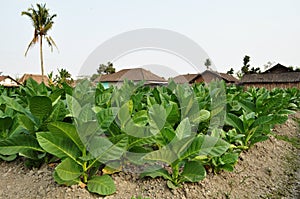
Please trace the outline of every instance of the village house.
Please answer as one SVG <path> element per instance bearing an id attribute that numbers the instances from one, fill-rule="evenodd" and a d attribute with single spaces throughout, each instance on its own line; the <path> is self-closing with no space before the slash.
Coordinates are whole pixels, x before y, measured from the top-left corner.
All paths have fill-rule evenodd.
<path id="1" fill-rule="evenodd" d="M 27 83 L 25 82 L 30 78 L 34 80 L 39 84 L 42 83 L 42 79 L 43 79 L 44 84 L 48 86 L 49 82 L 49 79 L 45 74 L 43 78 L 42 77 L 42 75 L 34 74 L 24 74 L 19 80 L 18 82 L 23 85 Z"/>
<path id="2" fill-rule="evenodd" d="M 294 87 L 300 89 L 300 72 L 293 71 L 292 69 L 284 66 L 280 64 L 278 64 L 260 74 L 247 74 L 243 76 L 241 80 L 241 84 L 245 87 L 255 87 L 259 88 L 263 87 L 270 90 L 274 88 L 292 88 Z"/>
<path id="3" fill-rule="evenodd" d="M 0 85 L 6 87 L 17 87 L 21 84 L 18 82 L 14 79 L 9 76 L 0 76 Z"/>
<path id="4" fill-rule="evenodd" d="M 149 71 L 142 68 L 134 68 L 130 69 L 124 69 L 117 72 L 116 73 L 101 75 L 94 80 L 95 85 L 96 84 L 100 82 L 101 82 L 104 87 L 106 88 L 112 85 L 119 86 L 123 85 L 124 80 L 128 80 L 132 81 L 136 83 L 142 81 L 144 81 L 144 85 L 151 85 L 149 86 L 162 85 L 167 84 L 167 81 L 163 78 Z"/>
<path id="5" fill-rule="evenodd" d="M 224 73 L 219 73 L 214 71 L 208 70 L 207 70 L 202 73 L 196 74 L 189 74 L 179 75 L 173 78 L 174 82 L 180 84 L 186 83 L 190 84 L 197 83 L 205 82 L 208 83 L 214 80 L 222 80 L 227 84 L 236 84 L 238 81 L 238 79 L 231 75 Z"/>

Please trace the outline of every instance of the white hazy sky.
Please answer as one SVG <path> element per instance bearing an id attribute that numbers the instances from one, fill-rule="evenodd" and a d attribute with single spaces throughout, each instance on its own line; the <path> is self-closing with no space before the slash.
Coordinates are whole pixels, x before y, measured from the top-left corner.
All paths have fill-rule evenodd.
<path id="1" fill-rule="evenodd" d="M 241 68 L 243 57 L 248 54 L 251 60 L 250 65 L 264 69 L 263 65 L 270 61 L 289 66 L 300 66 L 300 0 L 213 0 L 209 1 L 199 0 L 109 0 L 88 0 L 84 1 L 74 0 L 55 1 L 51 0 L 42 2 L 26 0 L 0 0 L 1 4 L 0 21 L 0 71 L 13 77 L 20 76 L 24 73 L 40 73 L 38 45 L 31 49 L 26 57 L 23 56 L 27 46 L 33 35 L 33 29 L 29 20 L 26 16 L 21 16 L 21 12 L 33 5 L 46 2 L 50 12 L 57 14 L 53 28 L 49 33 L 58 45 L 59 53 L 55 51 L 51 52 L 48 46 L 44 46 L 45 69 L 48 74 L 51 70 L 56 72 L 57 68 L 65 68 L 78 77 L 81 66 L 93 50 L 107 40 L 114 36 L 124 32 L 142 28 L 161 28 L 177 32 L 190 38 L 203 48 L 209 56 L 218 71 L 225 72 L 232 66 L 236 71 Z M 117 70 L 126 67 L 138 65 L 141 60 L 141 54 L 131 54 L 115 63 Z M 193 70 L 170 58 L 174 70 L 183 73 L 193 73 Z M 169 62 L 161 63 L 162 55 L 157 61 L 151 53 L 145 59 L 153 58 L 152 64 L 165 65 Z M 167 60 L 170 56 L 165 56 Z"/>

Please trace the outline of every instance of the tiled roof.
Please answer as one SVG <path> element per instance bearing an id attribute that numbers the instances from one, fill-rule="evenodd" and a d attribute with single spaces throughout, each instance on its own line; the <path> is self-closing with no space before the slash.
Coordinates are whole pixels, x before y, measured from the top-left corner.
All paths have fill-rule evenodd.
<path id="1" fill-rule="evenodd" d="M 124 69 L 112 74 L 100 75 L 97 79 L 96 77 L 95 82 L 117 82 L 126 80 L 137 81 L 142 81 L 142 80 L 150 82 L 167 82 L 164 78 L 160 77 L 159 76 L 154 74 L 149 71 L 142 68 L 135 68 L 131 69 Z"/>
<path id="2" fill-rule="evenodd" d="M 20 78 L 19 83 L 23 84 L 25 83 L 27 79 L 31 78 L 36 81 L 36 82 L 40 84 L 42 81 L 42 75 L 34 74 L 25 74 Z M 48 78 L 45 74 L 43 79 L 45 80 L 43 81 L 47 86 L 48 84 L 49 79 Z"/>

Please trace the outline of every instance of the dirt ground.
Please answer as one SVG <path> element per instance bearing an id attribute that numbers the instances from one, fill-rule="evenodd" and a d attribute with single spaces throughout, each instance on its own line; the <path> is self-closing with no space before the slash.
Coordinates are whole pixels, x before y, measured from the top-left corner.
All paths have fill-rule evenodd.
<path id="1" fill-rule="evenodd" d="M 180 188 L 173 190 L 168 189 L 164 180 L 160 179 L 139 179 L 136 174 L 131 174 L 119 173 L 112 176 L 116 184 L 117 191 L 114 195 L 103 197 L 108 199 L 121 198 L 131 199 L 132 198 L 168 198 L 172 199 L 191 198 L 274 198 L 300 198 L 300 150 L 299 146 L 300 134 L 298 121 L 300 120 L 300 112 L 294 115 L 283 125 L 276 126 L 273 130 L 275 134 L 280 135 L 280 139 L 272 137 L 267 141 L 256 145 L 248 151 L 241 154 L 240 158 L 236 166 L 234 172 L 223 172 L 217 175 L 210 173 L 202 182 L 185 184 Z M 0 198 L 73 198 L 81 199 L 92 198 L 104 198 L 95 194 L 90 194 L 88 191 L 77 186 L 67 187 L 57 185 L 52 178 L 52 168 L 45 165 L 38 169 L 34 169 L 30 170 L 24 167 L 22 160 L 18 159 L 17 161 L 9 162 L 0 161 Z"/>

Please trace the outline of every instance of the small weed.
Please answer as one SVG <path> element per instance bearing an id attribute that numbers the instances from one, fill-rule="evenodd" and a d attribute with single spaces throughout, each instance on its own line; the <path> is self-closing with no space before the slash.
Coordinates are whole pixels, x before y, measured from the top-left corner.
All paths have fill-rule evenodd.
<path id="1" fill-rule="evenodd" d="M 145 197 L 138 195 L 140 196 L 134 197 L 136 196 L 132 196 L 131 199 L 150 199 L 150 197 Z"/>

